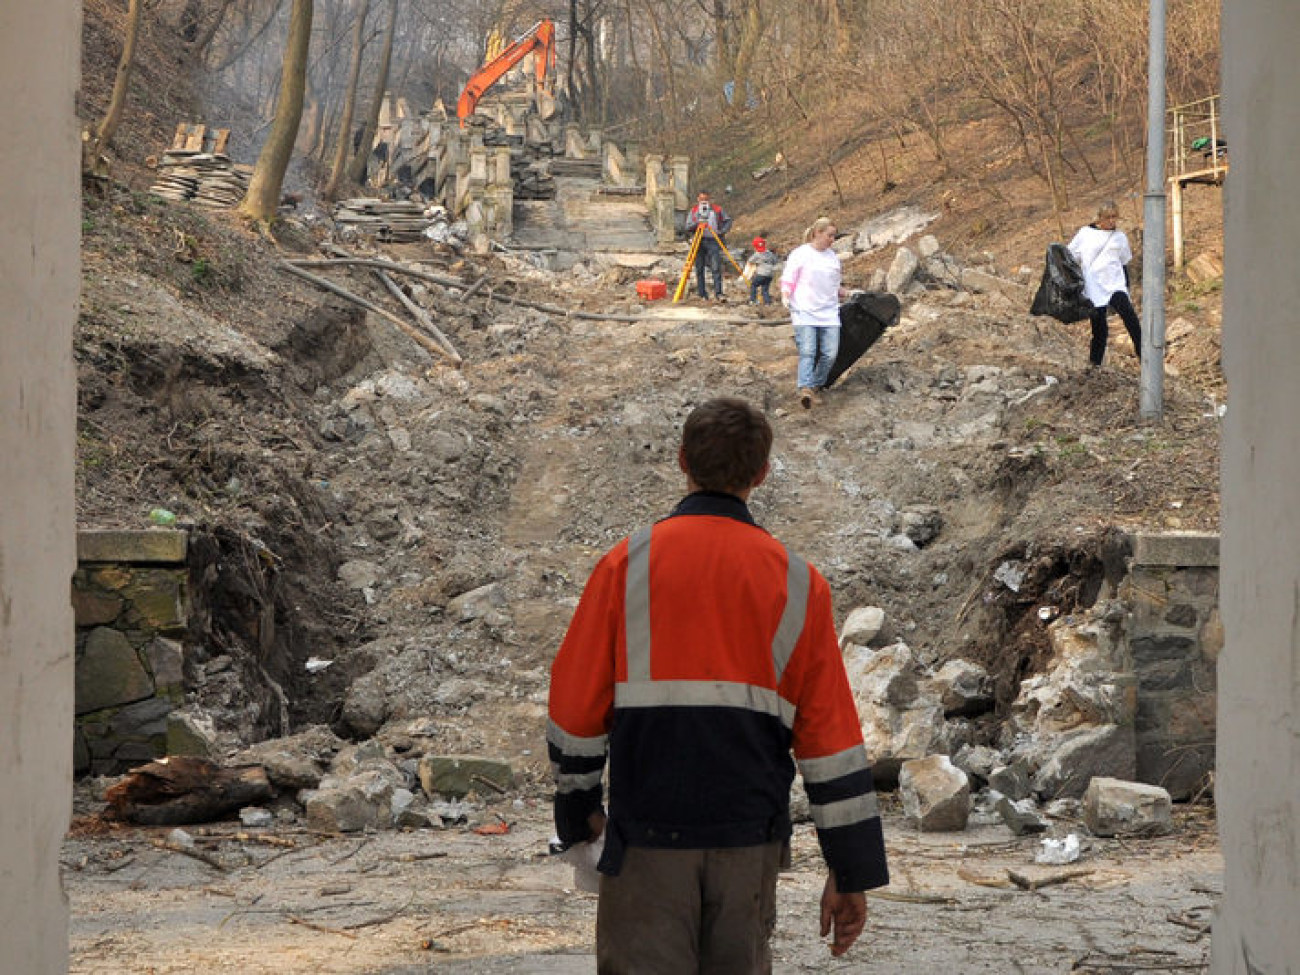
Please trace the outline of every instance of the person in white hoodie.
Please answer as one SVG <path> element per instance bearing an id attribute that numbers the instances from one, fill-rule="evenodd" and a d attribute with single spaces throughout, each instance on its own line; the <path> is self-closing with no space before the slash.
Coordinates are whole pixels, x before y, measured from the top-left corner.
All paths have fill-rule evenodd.
<path id="1" fill-rule="evenodd" d="M 1068 245 L 1069 250 L 1078 262 L 1084 274 L 1085 295 L 1094 306 L 1090 318 L 1092 333 L 1089 356 L 1090 365 L 1096 367 L 1102 364 L 1108 338 L 1108 312 L 1113 309 L 1119 314 L 1133 343 L 1135 354 L 1141 358 L 1141 326 L 1128 292 L 1126 266 L 1133 256 L 1126 234 L 1117 229 L 1118 209 L 1112 201 L 1099 206 L 1095 222 L 1081 228 Z"/>
<path id="2" fill-rule="evenodd" d="M 798 355 L 797 392 L 801 405 L 807 410 L 820 401 L 820 392 L 826 385 L 828 376 L 838 352 L 840 334 L 839 303 L 848 295 L 841 283 L 843 267 L 833 247 L 837 232 L 835 224 L 828 217 L 819 217 L 805 233 L 805 243 L 794 249 L 786 259 L 780 285 L 782 301 L 790 311 Z"/>

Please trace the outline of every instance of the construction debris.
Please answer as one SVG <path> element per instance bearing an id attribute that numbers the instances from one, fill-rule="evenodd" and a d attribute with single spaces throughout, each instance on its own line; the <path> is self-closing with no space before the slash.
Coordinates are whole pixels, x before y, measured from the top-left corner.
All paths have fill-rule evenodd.
<path id="1" fill-rule="evenodd" d="M 226 209 L 237 205 L 246 195 L 252 168 L 235 164 L 225 155 L 173 148 L 165 153 L 158 165 L 159 176 L 149 190 L 153 195 L 177 202 L 192 201 L 199 205 L 214 209 Z"/>
<path id="2" fill-rule="evenodd" d="M 415 242 L 423 239 L 425 232 L 433 222 L 426 214 L 424 205 L 413 201 L 388 201 L 375 198 L 355 198 L 339 202 L 335 207 L 333 218 L 346 235 L 348 231 L 373 236 L 383 242 Z"/>

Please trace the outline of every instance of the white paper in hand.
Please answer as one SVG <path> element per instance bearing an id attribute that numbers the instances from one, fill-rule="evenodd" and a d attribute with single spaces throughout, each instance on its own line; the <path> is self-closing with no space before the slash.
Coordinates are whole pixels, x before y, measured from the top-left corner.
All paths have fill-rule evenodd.
<path id="1" fill-rule="evenodd" d="M 562 860 L 574 866 L 574 884 L 576 889 L 595 893 L 599 891 L 599 875 L 596 868 L 603 851 L 605 839 L 603 832 L 595 841 L 573 845 L 559 856 Z"/>

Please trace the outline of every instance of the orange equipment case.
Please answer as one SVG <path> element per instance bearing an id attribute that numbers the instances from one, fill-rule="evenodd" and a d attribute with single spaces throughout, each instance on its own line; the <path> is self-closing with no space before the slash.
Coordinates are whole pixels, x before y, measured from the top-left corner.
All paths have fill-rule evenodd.
<path id="1" fill-rule="evenodd" d="M 638 296 L 646 300 L 656 300 L 665 298 L 667 293 L 667 287 L 665 282 L 657 279 L 644 279 L 636 282 L 636 292 Z"/>

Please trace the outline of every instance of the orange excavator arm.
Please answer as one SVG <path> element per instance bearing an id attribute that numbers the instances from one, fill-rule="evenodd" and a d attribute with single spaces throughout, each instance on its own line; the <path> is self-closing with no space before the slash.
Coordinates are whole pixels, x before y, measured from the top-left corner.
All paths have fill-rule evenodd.
<path id="1" fill-rule="evenodd" d="M 474 73 L 467 83 L 458 100 L 457 112 L 461 128 L 474 112 L 477 104 L 483 93 L 533 50 L 538 52 L 535 62 L 536 79 L 539 86 L 545 81 L 548 72 L 553 72 L 555 64 L 555 29 L 552 20 L 543 19 L 531 29 L 504 49 L 501 53 Z"/>

